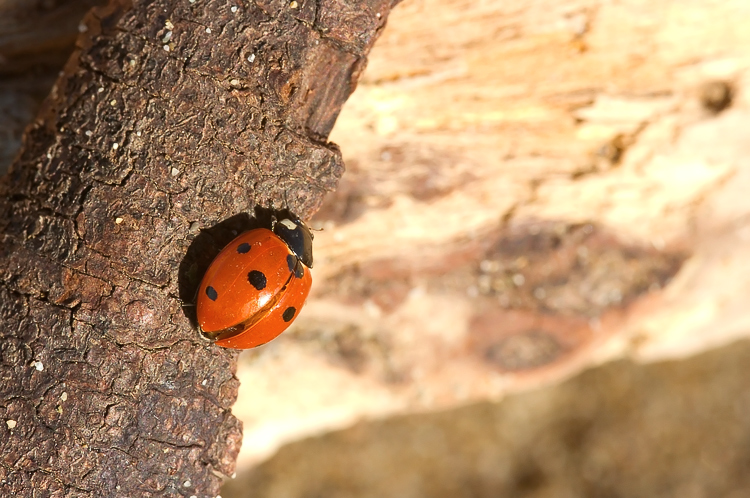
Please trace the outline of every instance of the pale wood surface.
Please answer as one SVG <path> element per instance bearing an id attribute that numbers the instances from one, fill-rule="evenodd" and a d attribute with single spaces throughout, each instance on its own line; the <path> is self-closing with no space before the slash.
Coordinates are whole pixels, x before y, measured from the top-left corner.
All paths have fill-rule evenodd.
<path id="1" fill-rule="evenodd" d="M 743 1 L 502 2 L 498 1 L 407 0 L 393 12 L 355 94 L 344 109 L 331 137 L 342 149 L 348 168 L 339 190 L 318 215 L 314 293 L 293 331 L 263 350 L 247 354 L 240 366 L 242 389 L 237 410 L 246 423 L 242 462 L 258 461 L 284 441 L 384 414 L 445 408 L 564 378 L 586 366 L 625 355 L 648 360 L 692 354 L 750 333 L 747 297 L 750 284 L 750 105 L 748 98 L 750 58 L 750 4 Z M 587 222 L 618 242 L 598 256 L 639 252 L 636 258 L 612 267 L 594 262 L 586 267 L 603 275 L 560 284 L 562 295 L 597 303 L 589 308 L 512 305 L 481 296 L 482 260 L 487 240 L 505 240 L 515 226 L 528 238 L 548 225 L 564 227 Z M 545 356 L 545 341 L 533 335 L 511 346 L 511 362 L 499 365 L 473 346 L 476 324 L 495 324 L 499 337 L 541 328 L 561 344 L 564 354 Z M 623 281 L 666 254 L 684 258 L 670 283 L 630 294 Z M 727 88 L 732 92 L 732 105 L 717 114 L 710 108 Z M 522 263 L 516 267 L 527 283 L 545 281 Z M 451 269 L 473 267 L 477 283 Z M 484 269 L 497 263 L 485 258 Z"/>

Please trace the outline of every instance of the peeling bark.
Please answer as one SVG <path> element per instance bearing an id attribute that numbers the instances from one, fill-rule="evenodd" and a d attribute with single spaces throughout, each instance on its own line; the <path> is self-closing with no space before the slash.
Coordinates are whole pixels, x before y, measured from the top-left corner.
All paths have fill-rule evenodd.
<path id="1" fill-rule="evenodd" d="M 7 496 L 214 496 L 224 475 L 233 474 L 242 428 L 230 411 L 239 387 L 234 373 L 237 354 L 202 343 L 180 301 L 193 292 L 206 265 L 233 232 L 253 222 L 246 214 L 256 207 L 289 207 L 306 219 L 320 206 L 324 194 L 333 190 L 344 169 L 338 148 L 326 140 L 341 107 L 352 90 L 391 7 L 390 1 L 350 2 L 299 0 L 294 2 L 120 1 L 91 12 L 84 21 L 85 31 L 39 116 L 25 134 L 23 149 L 0 186 L 0 352 L 0 413 L 4 422 L 0 426 L 0 495 Z"/>

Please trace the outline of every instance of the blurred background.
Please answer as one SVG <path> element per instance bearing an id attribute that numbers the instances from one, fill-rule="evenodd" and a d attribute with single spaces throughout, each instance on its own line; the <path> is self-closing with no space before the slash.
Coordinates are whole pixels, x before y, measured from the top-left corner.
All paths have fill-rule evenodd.
<path id="1" fill-rule="evenodd" d="M 750 296 L 750 6 L 745 0 L 519 0 L 404 0 L 392 13 L 355 93 L 346 105 L 330 138 L 341 147 L 348 171 L 311 223 L 317 229 L 313 293 L 298 321 L 278 339 L 239 357 L 240 398 L 233 411 L 244 423 L 244 441 L 235 478 L 222 491 L 223 498 L 256 497 L 742 497 L 750 496 Z M 70 48 L 82 13 L 95 1 L 0 1 L 0 169 L 12 160 L 24 127 L 53 82 Z"/>

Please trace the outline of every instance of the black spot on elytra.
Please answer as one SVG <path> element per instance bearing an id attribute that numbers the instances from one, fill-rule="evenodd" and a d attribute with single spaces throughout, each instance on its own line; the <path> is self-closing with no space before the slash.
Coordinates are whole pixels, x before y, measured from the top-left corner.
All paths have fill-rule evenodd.
<path id="1" fill-rule="evenodd" d="M 245 254 L 249 252 L 251 248 L 250 244 L 246 243 L 241 243 L 237 248 L 237 252 L 240 254 Z"/>
<path id="2" fill-rule="evenodd" d="M 267 280 L 265 275 L 261 271 L 253 270 L 248 273 L 248 280 L 251 285 L 257 290 L 261 290 L 265 288 L 267 284 Z"/>
<path id="3" fill-rule="evenodd" d="M 289 307 L 283 312 L 282 317 L 285 322 L 290 322 L 294 317 L 296 313 L 296 308 L 292 307 Z"/>
<path id="4" fill-rule="evenodd" d="M 218 294 L 216 290 L 212 287 L 211 286 L 207 286 L 205 291 L 208 298 L 215 302 L 218 297 Z"/>

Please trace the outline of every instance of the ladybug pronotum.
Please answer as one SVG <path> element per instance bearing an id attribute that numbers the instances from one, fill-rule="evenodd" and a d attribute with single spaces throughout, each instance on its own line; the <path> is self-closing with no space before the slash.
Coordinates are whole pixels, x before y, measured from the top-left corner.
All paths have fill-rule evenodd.
<path id="1" fill-rule="evenodd" d="M 273 219 L 270 228 L 258 228 L 242 233 L 225 247 L 212 262 L 203 278 L 199 288 L 196 306 L 198 324 L 202 332 L 215 340 L 215 344 L 226 348 L 247 349 L 265 344 L 279 335 L 296 319 L 309 293 L 312 281 L 310 271 L 313 262 L 312 249 L 312 233 L 304 223 L 292 214 L 277 220 Z"/>

